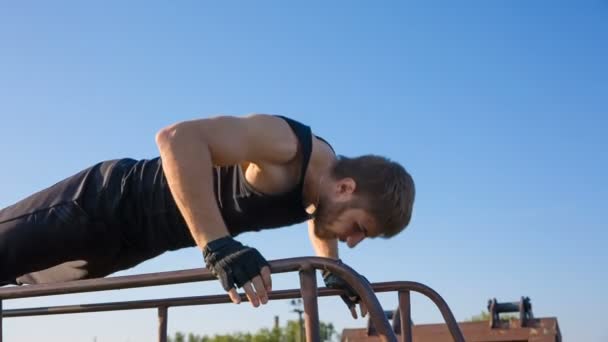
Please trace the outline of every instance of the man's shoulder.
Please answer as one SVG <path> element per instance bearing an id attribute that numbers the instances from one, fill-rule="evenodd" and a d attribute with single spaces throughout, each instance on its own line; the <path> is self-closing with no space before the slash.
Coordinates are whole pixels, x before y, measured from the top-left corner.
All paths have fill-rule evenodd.
<path id="1" fill-rule="evenodd" d="M 329 147 L 330 151 L 331 150 L 335 155 L 336 153 L 333 147 L 327 140 L 320 136 L 316 135 L 313 136 L 322 142 Z"/>
<path id="2" fill-rule="evenodd" d="M 335 151 L 333 147 L 329 141 L 321 136 L 318 135 L 312 132 L 311 126 L 295 118 L 283 115 L 277 115 L 279 114 L 275 115 L 273 115 L 284 120 L 293 128 L 297 127 L 299 126 L 308 130 L 310 130 L 312 137 L 320 140 L 321 141 L 330 148 L 335 155 Z"/>

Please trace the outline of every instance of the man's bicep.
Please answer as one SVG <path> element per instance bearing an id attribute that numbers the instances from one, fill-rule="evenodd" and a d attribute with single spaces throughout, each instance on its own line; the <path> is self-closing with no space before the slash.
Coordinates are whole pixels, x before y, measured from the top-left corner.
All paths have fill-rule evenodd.
<path id="1" fill-rule="evenodd" d="M 207 120 L 201 127 L 201 133 L 208 144 L 214 162 L 219 165 L 230 165 L 247 161 L 254 162 L 283 164 L 294 158 L 297 151 L 297 139 L 286 122 L 278 117 L 262 114 L 254 114 L 245 117 L 221 116 Z"/>
<path id="2" fill-rule="evenodd" d="M 184 122 L 179 124 L 186 131 L 205 142 L 208 146 L 214 165 L 230 165 L 247 162 L 284 163 L 292 159 L 297 151 L 297 139 L 286 122 L 279 117 L 263 114 L 253 114 L 244 117 L 228 116 L 220 116 Z"/>

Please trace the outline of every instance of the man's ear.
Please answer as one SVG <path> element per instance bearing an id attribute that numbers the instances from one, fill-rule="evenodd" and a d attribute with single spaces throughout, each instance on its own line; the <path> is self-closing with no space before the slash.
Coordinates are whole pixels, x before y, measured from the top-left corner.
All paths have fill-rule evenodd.
<path id="1" fill-rule="evenodd" d="M 337 182 L 336 187 L 336 191 L 338 196 L 343 198 L 344 199 L 349 200 L 354 194 L 356 187 L 356 183 L 354 179 L 349 177 L 348 177 L 341 179 Z"/>

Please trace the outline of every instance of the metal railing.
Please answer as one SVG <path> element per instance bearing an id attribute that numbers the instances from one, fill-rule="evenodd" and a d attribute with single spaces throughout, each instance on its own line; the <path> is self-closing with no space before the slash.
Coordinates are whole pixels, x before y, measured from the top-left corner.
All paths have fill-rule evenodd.
<path id="1" fill-rule="evenodd" d="M 317 288 L 315 269 L 327 270 L 343 278 L 360 296 L 367 309 L 380 338 L 384 341 L 397 342 L 396 330 L 401 332 L 401 342 L 412 342 L 410 291 L 414 291 L 424 295 L 436 304 L 446 322 L 452 336 L 456 342 L 465 342 L 464 337 L 449 307 L 440 295 L 430 288 L 420 283 L 403 281 L 370 284 L 349 266 L 330 259 L 315 257 L 304 257 L 277 260 L 270 262 L 272 273 L 300 272 L 300 290 L 284 290 L 272 291 L 268 296 L 270 300 L 303 298 L 306 340 L 310 342 L 320 342 L 320 337 L 317 298 L 321 296 L 333 296 L 342 294 L 342 291 L 325 288 Z M 116 302 L 2 310 L 3 300 L 32 297 L 100 291 L 175 284 L 202 281 L 216 280 L 209 270 L 197 269 L 128 276 L 123 276 L 73 281 L 63 283 L 32 285 L 16 287 L 0 288 L 0 342 L 2 342 L 2 334 L 3 318 L 61 314 L 157 308 L 159 321 L 158 332 L 158 342 L 167 342 L 168 307 L 227 303 L 231 302 L 227 294 L 216 295 Z M 398 291 L 400 318 L 400 327 L 391 327 L 374 292 L 393 292 Z M 241 300 L 247 301 L 246 295 L 241 294 Z"/>

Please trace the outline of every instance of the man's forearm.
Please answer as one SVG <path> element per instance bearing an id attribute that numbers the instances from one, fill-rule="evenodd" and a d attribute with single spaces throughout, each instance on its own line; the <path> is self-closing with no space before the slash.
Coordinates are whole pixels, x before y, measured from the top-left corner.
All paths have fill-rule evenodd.
<path id="1" fill-rule="evenodd" d="M 327 240 L 321 239 L 316 236 L 314 232 L 314 224 L 312 220 L 308 220 L 308 228 L 309 238 L 316 255 L 318 256 L 331 258 L 338 259 L 338 246 L 337 239 L 331 239 Z"/>
<path id="2" fill-rule="evenodd" d="M 230 235 L 217 205 L 213 191 L 212 160 L 208 145 L 202 139 L 193 141 L 192 137 L 178 135 L 168 136 L 161 133 L 156 137 L 163 165 L 163 169 L 172 194 L 177 205 L 188 226 L 193 237 L 197 244 L 201 249 L 211 240 Z"/>

